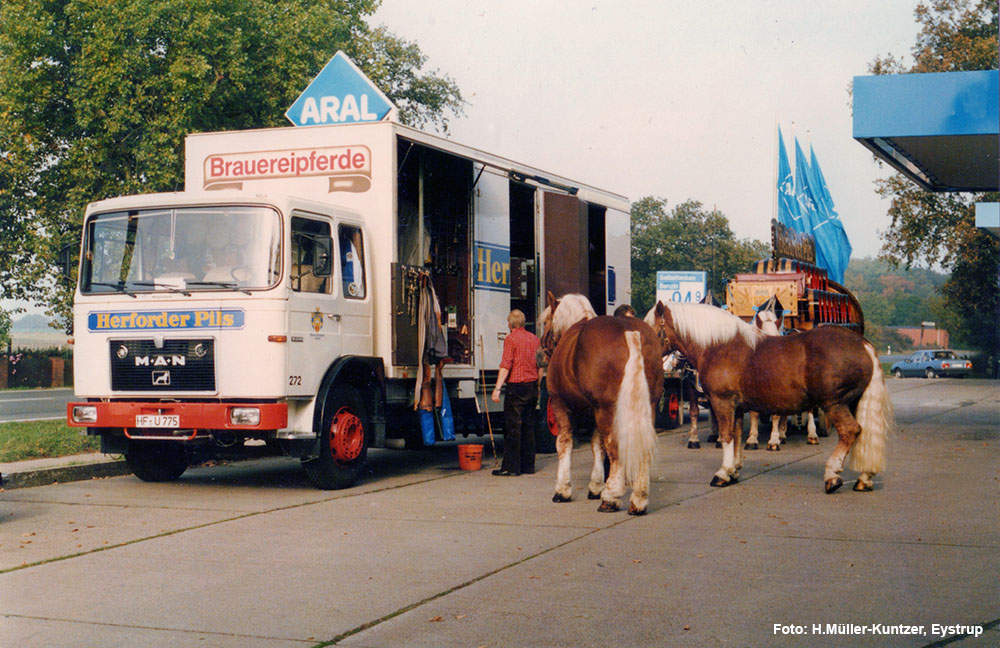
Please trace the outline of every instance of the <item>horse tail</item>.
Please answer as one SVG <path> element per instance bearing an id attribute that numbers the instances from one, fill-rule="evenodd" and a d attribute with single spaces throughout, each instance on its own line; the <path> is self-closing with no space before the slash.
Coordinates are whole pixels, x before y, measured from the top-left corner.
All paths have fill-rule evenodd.
<path id="1" fill-rule="evenodd" d="M 648 470 L 656 445 L 656 433 L 653 423 L 653 414 L 649 388 L 646 377 L 641 349 L 641 334 L 637 331 L 626 331 L 625 337 L 629 355 L 623 371 L 623 376 L 617 399 L 613 425 L 614 433 L 618 444 L 619 456 L 627 483 L 633 485 L 638 483 L 643 465 Z"/>
<path id="2" fill-rule="evenodd" d="M 885 466 L 885 448 L 888 435 L 894 424 L 894 412 L 885 383 L 881 365 L 873 346 L 866 342 L 864 346 L 873 363 L 873 371 L 871 379 L 860 399 L 857 407 L 856 418 L 861 428 L 859 436 L 852 447 L 850 455 L 850 467 L 859 472 L 873 475 L 883 470 Z"/>

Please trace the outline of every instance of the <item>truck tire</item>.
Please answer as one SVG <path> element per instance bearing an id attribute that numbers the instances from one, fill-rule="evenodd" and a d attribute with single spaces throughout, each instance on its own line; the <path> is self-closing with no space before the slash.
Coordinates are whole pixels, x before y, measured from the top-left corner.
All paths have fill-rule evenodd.
<path id="1" fill-rule="evenodd" d="M 346 488 L 354 485 L 362 474 L 365 466 L 368 446 L 368 432 L 370 424 L 364 403 L 356 390 L 345 386 L 336 386 L 328 393 L 319 440 L 319 457 L 311 459 L 304 459 L 302 463 L 309 481 L 314 487 L 325 490 Z"/>
<path id="2" fill-rule="evenodd" d="M 680 424 L 681 409 L 680 404 L 681 388 L 681 384 L 679 380 L 665 380 L 663 394 L 658 404 L 655 419 L 655 427 L 668 430 L 677 428 Z"/>
<path id="3" fill-rule="evenodd" d="M 125 461 L 132 473 L 141 480 L 148 482 L 163 482 L 176 480 L 184 473 L 188 465 L 184 448 L 180 443 L 174 442 L 143 441 L 130 443 L 128 449 L 125 453 Z"/>

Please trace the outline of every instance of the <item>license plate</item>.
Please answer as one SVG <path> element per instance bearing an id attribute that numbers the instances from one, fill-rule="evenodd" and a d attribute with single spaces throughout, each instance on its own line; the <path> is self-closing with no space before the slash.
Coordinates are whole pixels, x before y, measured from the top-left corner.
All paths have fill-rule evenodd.
<path id="1" fill-rule="evenodd" d="M 144 415 L 136 415 L 136 428 L 179 428 L 180 424 L 179 415 L 153 415 L 148 414 Z"/>

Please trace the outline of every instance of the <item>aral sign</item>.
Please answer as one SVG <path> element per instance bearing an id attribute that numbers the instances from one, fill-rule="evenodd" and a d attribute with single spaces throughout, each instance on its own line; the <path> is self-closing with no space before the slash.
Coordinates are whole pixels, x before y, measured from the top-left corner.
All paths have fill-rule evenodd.
<path id="1" fill-rule="evenodd" d="M 286 117 L 296 126 L 327 125 L 345 123 L 356 123 L 382 121 L 394 107 L 392 103 L 343 52 L 338 51 L 285 113 Z"/>

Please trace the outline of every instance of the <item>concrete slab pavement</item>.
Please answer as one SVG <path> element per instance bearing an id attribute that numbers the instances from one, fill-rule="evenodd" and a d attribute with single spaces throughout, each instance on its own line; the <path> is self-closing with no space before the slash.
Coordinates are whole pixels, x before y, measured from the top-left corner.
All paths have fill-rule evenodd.
<path id="1" fill-rule="evenodd" d="M 146 484 L 129 477 L 8 491 L 0 495 L 0 645 L 119 646 L 504 646 L 1000 646 L 1000 388 L 1000 383 L 956 385 L 942 381 L 889 381 L 902 426 L 890 443 L 889 466 L 872 493 L 822 492 L 822 468 L 834 439 L 810 447 L 797 435 L 779 453 L 750 452 L 739 485 L 720 490 L 707 485 L 721 458 L 716 449 L 685 450 L 683 432 L 661 434 L 648 517 L 598 513 L 585 494 L 590 452 L 585 446 L 574 452 L 574 502 L 551 503 L 555 457 L 542 456 L 538 475 L 507 478 L 458 471 L 451 453 L 373 453 L 373 472 L 355 489 L 330 493 L 310 489 L 296 462 L 273 460 L 192 470 L 175 484 Z M 813 624 L 925 625 L 926 635 L 835 635 L 813 633 Z M 931 635 L 933 623 L 981 625 L 985 634 L 977 639 Z M 802 635 L 774 633 L 774 624 L 804 627 Z M 81 548 L 70 545 L 75 534 L 91 533 Z M 33 557 L 24 568 L 17 559 L 24 551 Z"/>

